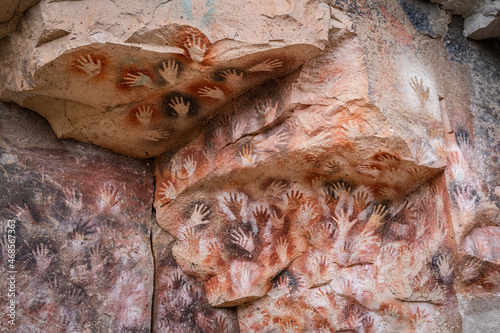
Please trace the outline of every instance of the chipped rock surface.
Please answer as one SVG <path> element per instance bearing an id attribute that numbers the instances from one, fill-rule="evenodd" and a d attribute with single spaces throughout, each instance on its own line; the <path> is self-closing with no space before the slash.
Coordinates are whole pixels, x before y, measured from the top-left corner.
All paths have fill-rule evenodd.
<path id="1" fill-rule="evenodd" d="M 19 310 L 25 330 L 85 332 L 375 332 L 497 332 L 500 289 L 500 65 L 496 40 L 472 41 L 463 36 L 469 20 L 450 15 L 449 9 L 465 17 L 494 10 L 495 2 L 431 1 L 404 0 L 290 1 L 209 1 L 83 2 L 41 1 L 26 13 L 17 32 L 0 41 L 0 98 L 36 111 L 47 119 L 57 137 L 91 142 L 129 157 L 76 142 L 55 140 L 39 116 L 3 103 L 1 173 L 8 189 L 1 202 L 5 207 L 4 220 L 15 219 L 19 230 Z M 132 157 L 155 157 L 146 162 Z M 4 258 L 7 241 L 1 244 Z M 62 13 L 72 20 L 59 20 Z"/>
<path id="2" fill-rule="evenodd" d="M 17 30 L 20 21 L 24 14 L 28 9 L 36 4 L 40 0 L 0 0 L 0 6 L 2 10 L 0 14 L 0 39 L 1 39 L 7 36 L 11 33 Z"/>
<path id="3" fill-rule="evenodd" d="M 440 6 L 444 11 L 448 11 L 456 15 L 461 15 L 464 19 L 463 35 L 469 38 L 477 40 L 492 38 L 500 38 L 500 3 L 495 0 L 428 0 L 434 3 L 440 4 Z"/>

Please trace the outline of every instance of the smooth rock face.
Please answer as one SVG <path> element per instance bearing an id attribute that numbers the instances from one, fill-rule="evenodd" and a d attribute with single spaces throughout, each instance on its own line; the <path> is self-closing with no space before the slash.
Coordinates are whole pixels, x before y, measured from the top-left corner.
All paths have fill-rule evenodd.
<path id="1" fill-rule="evenodd" d="M 150 332 L 153 291 L 153 263 L 149 240 L 151 217 L 150 198 L 153 190 L 151 166 L 148 162 L 131 159 L 87 144 L 58 141 L 42 117 L 17 107 L 7 107 L 3 102 L 0 106 L 1 119 L 0 150 L 0 181 L 1 185 L 0 208 L 2 224 L 1 281 L 1 306 L 4 310 L 12 299 L 17 301 L 15 327 L 8 323 L 7 310 L 2 313 L 1 332 Z M 6 277 L 13 274 L 8 271 L 16 271 L 14 288 Z M 9 297 L 7 291 L 10 287 L 17 297 Z M 9 245 L 15 245 L 15 253 L 10 252 Z"/>
<path id="2" fill-rule="evenodd" d="M 469 17 L 494 12 L 494 3 L 455 1 L 382 0 L 294 1 L 173 1 L 164 2 L 42 1 L 26 13 L 19 30 L 0 42 L 0 97 L 32 109 L 47 118 L 58 137 L 89 141 L 133 157 L 155 157 L 154 162 L 132 159 L 86 145 L 48 139 L 47 127 L 34 124 L 36 117 L 16 108 L 3 110 L 1 171 L 8 189 L 1 202 L 5 207 L 5 219 L 14 218 L 25 242 L 20 246 L 19 311 L 24 331 L 135 332 L 493 332 L 500 325 L 495 310 L 500 290 L 500 101 L 500 66 L 497 40 L 469 41 L 462 32 L 470 23 L 443 10 Z"/>

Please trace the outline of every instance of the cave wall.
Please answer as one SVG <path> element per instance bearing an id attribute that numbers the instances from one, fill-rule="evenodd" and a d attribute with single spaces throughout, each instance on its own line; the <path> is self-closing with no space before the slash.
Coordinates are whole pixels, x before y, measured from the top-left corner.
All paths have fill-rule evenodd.
<path id="1" fill-rule="evenodd" d="M 1 123 L 2 221 L 16 220 L 17 315 L 15 328 L 5 320 L 3 330 L 81 332 L 497 332 L 500 297 L 500 149 L 499 116 L 500 64 L 498 39 L 471 40 L 466 20 L 475 13 L 493 11 L 484 0 L 465 12 L 454 0 L 436 4 L 425 1 L 250 1 L 241 7 L 226 1 L 190 1 L 125 3 L 41 1 L 26 13 L 17 31 L 0 41 L 0 96 L 3 101 Z M 8 273 L 8 238 L 2 244 L 3 275 Z M 71 16 L 82 20 L 59 20 L 63 13 Z M 40 113 L 45 119 L 11 102 Z M 10 297 L 2 293 L 6 307 Z"/>
<path id="2" fill-rule="evenodd" d="M 150 200 L 153 190 L 153 170 L 150 162 L 119 155 L 91 145 L 74 141 L 61 141 L 56 138 L 46 121 L 39 115 L 14 105 L 0 104 L 2 194 L 0 198 L 2 225 L 2 294 L 2 332 L 116 332 L 120 331 L 149 332 L 151 325 L 151 301 L 153 294 L 154 268 L 150 243 L 152 212 Z M 14 326 L 9 323 L 11 311 L 6 308 L 12 300 L 16 301 Z M 13 275 L 16 280 L 6 280 Z"/>

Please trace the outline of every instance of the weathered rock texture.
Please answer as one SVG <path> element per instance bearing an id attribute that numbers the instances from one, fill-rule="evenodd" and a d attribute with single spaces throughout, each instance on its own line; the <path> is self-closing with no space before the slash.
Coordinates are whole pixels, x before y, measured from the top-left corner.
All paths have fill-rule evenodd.
<path id="1" fill-rule="evenodd" d="M 500 323 L 496 314 L 500 297 L 500 150 L 499 115 L 500 65 L 497 40 L 473 42 L 463 37 L 464 20 L 445 11 L 452 9 L 464 16 L 487 9 L 485 4 L 462 9 L 457 1 L 440 1 L 442 7 L 422 0 L 378 1 L 250 1 L 243 3 L 193 0 L 118 4 L 114 2 L 41 2 L 26 13 L 19 31 L 0 42 L 0 97 L 34 110 L 47 118 L 57 136 L 91 142 L 134 157 L 154 157 L 155 192 L 153 196 L 148 164 L 91 148 L 77 169 L 57 169 L 50 173 L 38 172 L 43 181 L 37 187 L 62 200 L 61 208 L 34 198 L 48 220 L 63 230 L 52 243 L 64 245 L 53 256 L 43 257 L 49 241 L 28 241 L 39 274 L 38 256 L 63 271 L 64 286 L 78 286 L 96 313 L 88 314 L 97 330 L 177 332 L 496 332 Z M 10 152 L 1 156 L 5 183 L 13 182 L 21 165 L 33 169 Z M 17 217 L 28 235 L 47 232 L 47 227 L 29 223 L 22 208 L 12 206 L 4 218 Z M 34 292 L 54 280 L 46 273 L 31 283 Z M 102 286 L 95 283 L 98 264 L 110 266 Z M 84 175 L 85 184 L 75 188 L 67 179 L 73 174 Z M 71 318 L 72 325 L 82 325 L 85 310 L 73 310 L 80 314 Z M 108 156 L 104 162 L 86 162 L 93 153 Z M 54 328 L 57 319 L 47 318 L 37 321 Z M 149 223 L 151 204 L 156 211 L 155 222 Z M 5 149 L 17 149 L 12 140 L 4 143 Z M 62 224 L 55 213 L 70 217 Z M 75 19 L 60 21 L 61 12 Z M 19 203 L 9 195 L 4 204 Z M 86 173 L 95 170 L 92 183 Z M 117 294 L 128 292 L 115 302 Z M 14 137 L 27 136 L 23 130 Z"/>
<path id="2" fill-rule="evenodd" d="M 58 141 L 41 117 L 18 107 L 9 107 L 2 104 L 0 108 L 0 146 L 2 194 L 0 200 L 2 225 L 1 280 L 2 332 L 149 332 L 151 325 L 151 305 L 153 294 L 153 261 L 149 243 L 151 219 L 150 197 L 153 190 L 152 171 L 149 163 L 121 156 L 87 144 Z M 7 271 L 15 271 L 16 326 L 7 324 L 7 304 L 13 298 L 6 296 L 9 284 Z M 15 258 L 10 262 L 8 248 L 11 238 L 7 235 L 15 236 Z M 8 219 L 15 219 L 15 234 L 9 232 Z"/>
<path id="3" fill-rule="evenodd" d="M 193 277 L 186 274 L 179 266 L 172 253 L 172 247 L 175 243 L 175 238 L 156 224 L 153 227 L 153 238 L 155 259 L 157 268 L 155 272 L 155 296 L 153 306 L 154 310 L 153 317 L 153 331 L 160 332 L 239 332 L 238 320 L 236 310 L 232 308 L 214 308 L 208 302 L 203 284 L 198 281 Z"/>
<path id="4" fill-rule="evenodd" d="M 467 37 L 473 39 L 478 39 L 496 38 L 500 37 L 500 2 L 496 0 L 430 0 L 431 2 L 439 4 L 442 9 L 446 11 L 449 11 L 455 15 L 460 15 L 465 19 L 464 23 L 463 34 Z"/>
<path id="5" fill-rule="evenodd" d="M 2 10 L 0 13 L 0 39 L 1 39 L 7 36 L 11 33 L 17 30 L 20 21 L 24 14 L 28 9 L 36 4 L 40 0 L 2 0 L 0 3 L 0 7 Z"/>
<path id="6" fill-rule="evenodd" d="M 319 52 L 328 36 L 329 8 L 325 3 L 301 0 L 290 2 L 283 0 L 264 6 L 265 1 L 255 0 L 239 4 L 227 2 L 183 1 L 178 0 L 158 4 L 152 1 L 112 3 L 100 1 L 55 2 L 43 1 L 28 12 L 18 33 L 13 34 L 0 45 L 2 51 L 0 96 L 38 112 L 48 119 L 59 138 L 72 138 L 97 144 L 131 156 L 149 157 L 158 155 L 185 142 L 193 137 L 195 125 L 250 87 L 272 78 L 290 73 Z"/>

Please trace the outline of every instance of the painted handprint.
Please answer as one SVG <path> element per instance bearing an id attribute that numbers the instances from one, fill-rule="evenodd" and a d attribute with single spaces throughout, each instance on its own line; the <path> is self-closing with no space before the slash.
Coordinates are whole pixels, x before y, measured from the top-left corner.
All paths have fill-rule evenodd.
<path id="1" fill-rule="evenodd" d="M 290 294 L 291 289 L 289 276 L 284 275 L 280 275 L 282 276 L 279 276 L 275 283 L 275 287 L 280 290 L 286 294 Z"/>
<path id="2" fill-rule="evenodd" d="M 243 79 L 243 72 L 238 73 L 235 69 L 229 69 L 222 71 L 219 75 L 224 78 L 228 85 L 232 87 L 238 87 L 240 86 Z"/>
<path id="3" fill-rule="evenodd" d="M 236 244 L 250 253 L 252 253 L 253 252 L 255 248 L 253 235 L 251 231 L 248 232 L 248 234 L 243 231 L 239 226 L 238 229 L 231 232 L 231 235 L 232 243 Z"/>
<path id="4" fill-rule="evenodd" d="M 44 243 L 40 243 L 36 248 L 36 249 L 32 250 L 32 253 L 36 261 L 37 267 L 40 272 L 44 272 L 48 267 L 50 264 L 52 259 L 48 256 L 49 252 L 48 248 Z"/>
<path id="5" fill-rule="evenodd" d="M 368 221 L 368 223 L 376 228 L 384 224 L 384 220 L 388 214 L 388 212 L 385 206 L 381 204 L 373 206 L 373 210 L 372 213 Z"/>
<path id="6" fill-rule="evenodd" d="M 277 152 L 280 150 L 279 146 L 286 146 L 287 143 L 289 138 L 290 138 L 290 134 L 285 128 L 281 128 L 281 129 L 263 141 L 262 140 L 262 144 L 267 150 Z"/>
<path id="7" fill-rule="evenodd" d="M 456 141 L 459 147 L 463 149 L 463 147 L 470 146 L 471 144 L 471 142 L 469 134 L 465 131 L 458 131 L 458 133 L 455 133 L 455 135 Z"/>
<path id="8" fill-rule="evenodd" d="M 189 155 L 185 160 L 183 164 L 184 168 L 188 174 L 190 181 L 193 175 L 196 170 L 197 162 L 192 155 Z"/>
<path id="9" fill-rule="evenodd" d="M 282 237 L 282 238 L 279 239 L 276 246 L 276 253 L 278 256 L 278 257 L 282 263 L 285 263 L 287 259 L 288 243 L 287 239 Z"/>
<path id="10" fill-rule="evenodd" d="M 342 132 L 343 132 L 345 136 L 351 139 L 355 139 L 361 136 L 362 136 L 362 134 L 358 124 L 354 121 L 350 120 L 349 121 L 347 124 L 343 124 L 342 126 L 343 128 Z"/>
<path id="11" fill-rule="evenodd" d="M 460 210 L 465 213 L 473 213 L 478 200 L 477 192 L 472 188 L 472 190 L 470 186 L 464 185 L 463 186 L 457 185 L 452 193 L 455 200 Z"/>
<path id="12" fill-rule="evenodd" d="M 449 257 L 441 254 L 436 258 L 435 263 L 439 271 L 439 274 L 441 278 L 446 279 L 450 278 L 454 272 L 454 268 L 451 262 Z"/>
<path id="13" fill-rule="evenodd" d="M 347 185 L 343 182 L 337 182 L 333 184 L 332 184 L 330 188 L 329 189 L 333 197 L 338 198 L 349 195 L 351 190 L 351 187 Z"/>
<path id="14" fill-rule="evenodd" d="M 149 124 L 152 118 L 153 113 L 153 109 L 148 105 L 144 106 L 142 106 L 138 107 L 138 112 L 136 113 L 136 117 L 143 126 L 145 126 Z"/>
<path id="15" fill-rule="evenodd" d="M 292 321 L 288 321 L 281 325 L 281 327 L 283 332 L 286 333 L 296 333 L 299 331 L 299 327 Z"/>
<path id="16" fill-rule="evenodd" d="M 253 152 L 253 145 L 252 143 L 248 143 L 241 147 L 241 148 L 238 152 L 241 159 L 244 164 L 249 163 L 251 164 L 255 162 L 256 155 Z"/>
<path id="17" fill-rule="evenodd" d="M 11 203 L 7 209 L 7 211 L 20 221 L 23 222 L 31 222 L 33 221 L 33 217 L 31 213 L 30 209 L 27 203 L 23 203 L 22 207 L 16 203 Z"/>
<path id="18" fill-rule="evenodd" d="M 226 193 L 223 198 L 223 202 L 225 206 L 229 209 L 236 219 L 241 219 L 241 212 L 243 204 L 243 196 L 238 194 L 239 193 Z"/>
<path id="19" fill-rule="evenodd" d="M 372 197 L 370 192 L 367 187 L 361 186 L 356 189 L 356 190 L 353 196 L 354 200 L 354 205 L 358 207 L 362 210 L 368 206 L 371 202 L 373 198 Z"/>
<path id="20" fill-rule="evenodd" d="M 207 49 L 206 45 L 201 45 L 204 44 L 201 37 L 196 38 L 195 36 L 191 36 L 191 38 L 187 37 L 187 41 L 184 45 L 188 52 L 191 59 L 194 61 L 199 63 L 203 60 L 206 53 Z"/>
<path id="21" fill-rule="evenodd" d="M 304 196 L 304 192 L 303 194 L 300 190 L 294 190 L 292 189 L 291 191 L 286 193 L 285 198 L 286 202 L 289 207 L 299 207 Z"/>
<path id="22" fill-rule="evenodd" d="M 174 97 L 176 98 L 172 98 L 170 104 L 169 102 L 169 106 L 173 108 L 178 115 L 182 116 L 186 116 L 189 111 L 190 103 L 188 100 L 185 104 L 183 97 Z"/>
<path id="23" fill-rule="evenodd" d="M 356 168 L 358 172 L 362 174 L 367 175 L 374 177 L 377 177 L 380 173 L 380 171 L 377 165 L 367 163 L 359 165 L 357 168 Z"/>
<path id="24" fill-rule="evenodd" d="M 320 278 L 327 274 L 330 266 L 330 264 L 327 260 L 327 257 L 323 255 L 316 255 L 313 260 L 313 264 L 316 276 L 316 277 Z"/>
<path id="25" fill-rule="evenodd" d="M 270 100 L 267 101 L 263 103 L 261 103 L 257 106 L 256 110 L 265 117 L 265 125 L 269 124 L 270 123 L 276 118 L 276 114 L 278 106 L 278 102 L 274 103 Z"/>
<path id="26" fill-rule="evenodd" d="M 393 199 L 397 197 L 398 196 L 398 192 L 391 188 L 387 187 L 381 187 L 379 191 L 380 194 L 384 197 L 389 199 Z"/>
<path id="27" fill-rule="evenodd" d="M 349 232 L 358 221 L 357 220 L 357 219 L 350 220 L 347 211 L 343 210 L 342 210 L 338 213 L 336 212 L 332 217 L 332 219 L 337 225 L 339 233 L 338 239 L 337 244 L 338 242 L 338 247 L 341 248 L 346 239 Z"/>
<path id="28" fill-rule="evenodd" d="M 239 286 L 244 290 L 250 287 L 250 281 L 253 274 L 252 275 L 253 271 L 252 267 L 246 266 L 242 268 L 241 273 L 239 277 Z"/>
<path id="29" fill-rule="evenodd" d="M 149 141 L 153 141 L 156 142 L 160 140 L 165 139 L 169 137 L 169 133 L 165 130 L 159 129 L 154 129 L 152 130 L 146 130 L 141 132 L 142 138 Z"/>
<path id="30" fill-rule="evenodd" d="M 101 248 L 99 244 L 99 242 L 97 245 L 90 249 L 90 256 L 91 270 L 95 273 L 96 273 L 102 270 L 103 266 L 103 261 L 101 258 Z"/>
<path id="31" fill-rule="evenodd" d="M 197 247 L 199 242 L 199 238 L 197 237 L 197 233 L 195 228 L 193 227 L 186 227 L 180 234 L 180 239 L 184 241 L 189 243 L 191 247 Z"/>
<path id="32" fill-rule="evenodd" d="M 161 195 L 161 200 L 164 200 L 169 201 L 176 198 L 177 192 L 177 191 L 171 181 L 167 181 L 169 182 L 162 182 L 162 185 L 159 191 L 160 197 Z"/>
<path id="33" fill-rule="evenodd" d="M 266 190 L 266 195 L 269 196 L 278 197 L 280 196 L 282 192 L 286 190 L 287 186 L 286 182 L 285 182 L 281 180 L 274 180 L 268 187 Z"/>
<path id="34" fill-rule="evenodd" d="M 82 194 L 78 191 L 74 189 L 64 189 L 63 191 L 64 197 L 66 201 L 67 207 L 76 212 L 83 208 L 82 199 Z"/>
<path id="35" fill-rule="evenodd" d="M 249 69 L 250 72 L 254 72 L 271 71 L 282 66 L 282 62 L 278 59 L 267 59 L 267 60 L 254 66 Z"/>
<path id="36" fill-rule="evenodd" d="M 194 226 L 201 225 L 208 223 L 206 219 L 210 212 L 210 207 L 204 204 L 196 204 L 189 220 Z"/>
<path id="37" fill-rule="evenodd" d="M 429 98 L 429 93 L 430 91 L 428 87 L 426 89 L 424 85 L 423 86 L 423 81 L 421 77 L 420 80 L 415 76 L 411 78 L 410 85 L 411 87 L 417 95 L 422 104 L 423 103 L 426 102 Z"/>
<path id="38" fill-rule="evenodd" d="M 225 97 L 224 93 L 217 87 L 210 87 L 206 86 L 198 90 L 198 94 L 203 97 L 207 97 L 217 99 L 221 99 L 222 101 Z"/>
<path id="39" fill-rule="evenodd" d="M 421 329 L 421 326 L 425 324 L 430 322 L 430 320 L 428 320 L 429 314 L 430 313 L 427 313 L 425 309 L 422 309 L 419 307 L 418 306 L 416 311 L 412 316 L 412 321 L 416 324 L 417 328 Z"/>
<path id="40" fill-rule="evenodd" d="M 241 138 L 244 133 L 245 129 L 245 124 L 246 123 L 237 121 L 231 125 L 233 142 L 234 141 L 235 141 L 240 138 Z"/>
<path id="41" fill-rule="evenodd" d="M 100 190 L 100 195 L 101 203 L 102 203 L 104 207 L 108 207 L 111 208 L 115 206 L 122 200 L 118 192 L 118 191 L 112 184 L 106 183 L 107 184 L 102 184 Z"/>
<path id="42" fill-rule="evenodd" d="M 153 87 L 153 83 L 150 77 L 141 72 L 137 72 L 137 74 L 128 73 L 123 77 L 124 83 L 132 87 L 143 86 L 151 88 Z"/>
<path id="43" fill-rule="evenodd" d="M 213 133 L 212 135 L 212 139 L 211 140 L 214 146 L 219 146 L 226 142 L 225 135 L 226 132 L 224 128 L 218 127 Z"/>
<path id="44" fill-rule="evenodd" d="M 75 66 L 88 74 L 90 78 L 94 77 L 101 73 L 102 69 L 102 66 L 101 61 L 99 58 L 95 63 L 94 61 L 91 56 L 92 55 L 87 55 L 87 57 L 83 56 L 76 60 L 76 61 L 80 64 Z"/>
<path id="45" fill-rule="evenodd" d="M 158 69 L 158 71 L 163 78 L 169 85 L 173 85 L 177 82 L 177 78 L 179 66 L 175 60 L 169 60 L 168 59 L 167 64 L 164 62 L 162 62 L 162 68 Z"/>

